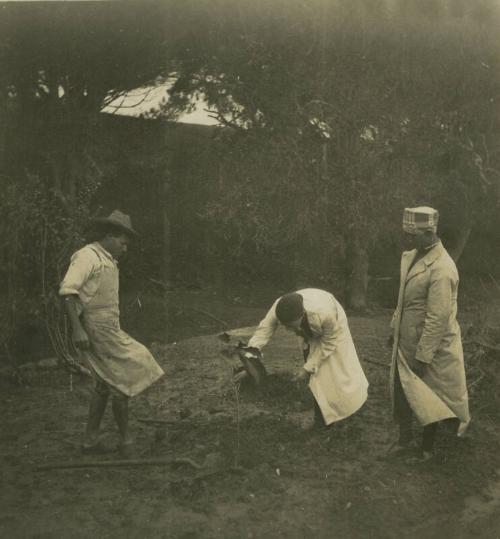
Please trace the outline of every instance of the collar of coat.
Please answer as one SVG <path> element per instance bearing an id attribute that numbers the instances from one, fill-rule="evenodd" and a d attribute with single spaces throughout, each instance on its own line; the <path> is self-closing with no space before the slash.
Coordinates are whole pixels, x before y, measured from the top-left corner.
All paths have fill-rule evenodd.
<path id="1" fill-rule="evenodd" d="M 310 338 L 315 338 L 322 337 L 323 333 L 323 323 L 325 319 L 331 316 L 336 324 L 338 321 L 338 312 L 332 313 L 327 312 L 323 310 L 316 311 L 306 310 L 306 314 L 311 334 Z"/>
<path id="2" fill-rule="evenodd" d="M 309 311 L 308 313 L 306 310 L 306 313 L 311 334 L 309 338 L 313 338 L 321 336 L 322 332 L 321 325 L 321 319 L 318 313 L 313 312 Z"/>
<path id="3" fill-rule="evenodd" d="M 419 274 L 425 271 L 426 267 L 430 266 L 444 253 L 444 248 L 440 240 L 436 245 L 429 250 L 423 257 L 414 264 L 408 272 L 408 270 L 417 254 L 417 250 L 405 251 L 403 255 L 402 273 L 404 276 L 406 281 Z"/>
<path id="4" fill-rule="evenodd" d="M 105 265 L 110 266 L 114 266 L 118 267 L 118 261 L 98 242 L 94 242 L 88 245 L 97 255 L 98 255 L 100 259 Z"/>

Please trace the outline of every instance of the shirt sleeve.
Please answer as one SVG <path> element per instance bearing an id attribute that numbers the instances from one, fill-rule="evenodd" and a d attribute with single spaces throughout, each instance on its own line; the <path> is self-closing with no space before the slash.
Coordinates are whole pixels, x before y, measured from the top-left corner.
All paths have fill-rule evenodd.
<path id="1" fill-rule="evenodd" d="M 97 255 L 90 249 L 83 248 L 75 253 L 72 257 L 69 267 L 59 289 L 59 295 L 78 295 L 83 285 L 88 281 L 95 269 L 97 264 Z"/>
<path id="2" fill-rule="evenodd" d="M 304 365 L 304 369 L 311 373 L 316 373 L 321 363 L 333 353 L 336 349 L 335 328 L 335 323 L 332 316 L 328 316 L 321 322 L 321 330 L 322 332 L 320 340 L 320 344 L 315 353 L 310 355 L 307 361 Z"/>
<path id="3" fill-rule="evenodd" d="M 440 272 L 431 276 L 431 280 L 428 291 L 427 300 L 427 306 L 424 326 L 421 337 L 418 343 L 417 350 L 415 358 L 419 361 L 426 363 L 431 363 L 447 329 L 452 308 L 452 289 L 453 285 L 451 276 L 444 273 Z"/>
<path id="4" fill-rule="evenodd" d="M 256 348 L 260 350 L 267 344 L 275 332 L 279 324 L 276 315 L 276 305 L 278 301 L 277 299 L 269 310 L 265 317 L 260 323 L 254 334 L 248 343 L 248 346 Z"/>

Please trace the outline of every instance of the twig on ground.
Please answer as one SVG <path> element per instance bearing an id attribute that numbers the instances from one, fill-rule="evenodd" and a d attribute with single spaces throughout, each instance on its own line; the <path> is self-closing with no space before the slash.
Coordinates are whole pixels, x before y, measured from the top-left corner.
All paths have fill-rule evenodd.
<path id="1" fill-rule="evenodd" d="M 191 459 L 186 457 L 178 457 L 180 458 L 166 459 L 130 459 L 120 460 L 98 461 L 63 463 L 56 463 L 36 466 L 35 471 L 44 471 L 56 469 L 68 469 L 87 468 L 91 467 L 95 468 L 108 467 L 147 466 L 156 465 L 158 466 L 165 465 L 173 465 L 186 464 L 196 469 L 201 470 L 203 467 Z"/>
<path id="2" fill-rule="evenodd" d="M 226 365 L 229 377 L 229 383 L 234 392 L 235 400 L 236 437 L 236 448 L 234 460 L 234 466 L 239 467 L 240 440 L 241 436 L 240 429 L 241 418 L 240 407 L 240 380 L 235 380 L 233 366 L 231 363 L 230 358 L 236 350 L 233 346 L 233 349 L 229 349 L 221 350 L 220 356 Z"/>
<path id="3" fill-rule="evenodd" d="M 469 340 L 464 343 L 465 344 L 469 344 L 473 343 L 475 344 L 491 350 L 500 351 L 500 345 L 497 345 L 489 343 L 480 338 L 475 337 Z"/>
<path id="4" fill-rule="evenodd" d="M 229 329 L 229 325 L 224 321 L 216 317 L 210 313 L 204 310 L 199 309 L 189 306 L 184 306 L 184 308 L 189 309 L 204 315 L 212 319 L 222 325 L 225 329 Z"/>
<path id="5" fill-rule="evenodd" d="M 172 288 L 166 283 L 162 281 L 152 278 L 151 278 L 146 279 L 150 282 L 159 286 L 167 292 L 172 291 Z"/>
<path id="6" fill-rule="evenodd" d="M 137 418 L 137 422 L 138 421 L 147 425 L 159 426 L 160 425 L 165 425 L 171 428 L 181 427 L 182 425 L 191 424 L 193 421 L 186 421 L 181 419 L 177 420 L 159 419 Z"/>
<path id="7" fill-rule="evenodd" d="M 240 466 L 234 466 L 230 467 L 221 467 L 208 469 L 197 473 L 192 477 L 191 476 L 188 480 L 191 483 L 205 479 L 216 475 L 229 473 L 237 475 L 242 475 L 245 473 L 245 469 Z M 186 481 L 186 479 L 176 479 L 171 482 L 175 484 L 181 484 Z"/>
<path id="8" fill-rule="evenodd" d="M 18 385 L 28 385 L 27 381 L 22 375 L 18 365 L 16 361 L 12 358 L 9 347 L 6 341 L 4 341 L 3 344 L 5 352 L 7 359 L 13 370 L 13 377 L 15 381 Z"/>
<path id="9" fill-rule="evenodd" d="M 178 421 L 163 419 L 137 418 L 138 421 L 143 423 L 150 424 L 170 424 L 175 425 L 173 424 L 177 424 L 181 421 Z"/>
<path id="10" fill-rule="evenodd" d="M 227 417 L 218 415 L 217 419 L 213 418 L 206 421 L 203 417 L 196 416 L 177 420 L 173 420 L 158 418 L 159 419 L 143 418 L 135 418 L 140 422 L 145 424 L 156 425 L 166 425 L 170 427 L 180 427 L 184 425 L 201 425 L 208 424 L 208 421 L 212 424 L 221 422 Z M 226 411 L 225 409 L 217 409 L 214 413 L 219 414 Z"/>
<path id="11" fill-rule="evenodd" d="M 500 285 L 494 277 L 490 274 L 488 274 L 488 275 L 490 279 L 493 283 L 498 291 L 500 291 Z"/>
<path id="12" fill-rule="evenodd" d="M 373 360 L 364 358 L 363 361 L 383 367 L 388 368 L 390 368 L 391 365 Z"/>
<path id="13" fill-rule="evenodd" d="M 218 323 L 224 327 L 224 329 L 229 329 L 228 323 L 218 318 L 209 312 L 201 309 L 196 308 L 191 306 L 183 305 L 182 309 L 188 309 L 197 312 L 206 316 L 210 318 Z M 165 283 L 161 281 L 152 278 L 148 278 L 149 281 L 161 287 L 166 291 L 170 291 L 169 286 Z"/>
<path id="14" fill-rule="evenodd" d="M 488 294 L 490 293 L 483 280 L 480 275 L 479 277 L 479 281 L 483 290 L 486 294 Z"/>
<path id="15" fill-rule="evenodd" d="M 240 383 L 238 380 L 237 382 L 233 382 L 233 386 L 235 394 L 236 413 L 237 429 L 237 435 L 236 433 L 237 440 L 237 444 L 234 464 L 235 468 L 239 466 L 240 442 L 241 437 L 240 430 L 241 417 L 240 410 L 240 401 L 239 399 Z"/>
<path id="16" fill-rule="evenodd" d="M 480 383 L 485 376 L 485 374 L 482 370 L 481 373 L 481 375 L 473 382 L 468 386 L 468 390 L 472 389 L 475 386 Z"/>

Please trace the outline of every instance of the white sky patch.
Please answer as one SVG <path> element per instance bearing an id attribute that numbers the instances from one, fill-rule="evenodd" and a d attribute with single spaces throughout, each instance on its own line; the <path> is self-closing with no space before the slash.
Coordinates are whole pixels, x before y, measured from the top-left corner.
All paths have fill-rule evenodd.
<path id="1" fill-rule="evenodd" d="M 322 137 L 326 139 L 330 139 L 331 137 L 331 128 L 329 124 L 328 123 L 317 118 L 310 118 L 309 123 L 318 129 Z"/>
<path id="2" fill-rule="evenodd" d="M 368 142 L 374 142 L 379 133 L 379 129 L 375 126 L 371 125 L 367 125 L 369 126 L 364 127 L 361 133 L 360 138 L 365 141 Z"/>
<path id="3" fill-rule="evenodd" d="M 157 108 L 164 99 L 168 99 L 167 89 L 173 84 L 169 82 L 162 85 L 135 89 L 128 92 L 123 96 L 119 97 L 105 107 L 102 112 L 136 117 Z M 194 107 L 192 111 L 182 114 L 175 120 L 180 123 L 187 123 L 205 125 L 219 125 L 218 121 L 207 113 L 204 109 L 208 108 L 207 103 L 202 99 L 193 99 Z"/>

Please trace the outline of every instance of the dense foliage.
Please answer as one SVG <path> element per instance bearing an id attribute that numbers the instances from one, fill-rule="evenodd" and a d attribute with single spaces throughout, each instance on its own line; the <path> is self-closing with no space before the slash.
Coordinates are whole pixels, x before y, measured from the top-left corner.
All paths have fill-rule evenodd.
<path id="1" fill-rule="evenodd" d="M 458 259 L 475 220 L 496 211 L 490 204 L 491 187 L 500 179 L 493 162 L 499 160 L 494 142 L 498 127 L 498 45 L 494 39 L 499 13 L 494 3 L 482 2 L 470 6 L 457 2 L 404 0 L 397 2 L 295 2 L 251 3 L 232 12 L 224 2 L 226 16 L 196 28 L 198 36 L 176 54 L 177 79 L 171 90 L 171 108 L 188 105 L 195 96 L 202 93 L 222 123 L 234 131 L 230 144 L 226 140 L 220 154 L 222 186 L 207 210 L 207 218 L 233 237 L 233 245 L 252 244 L 258 249 L 287 250 L 300 280 L 302 262 L 311 261 L 314 272 L 332 276 L 332 259 L 341 259 L 350 276 L 352 306 L 364 307 L 370 251 L 396 234 L 403 206 L 426 203 L 441 208 L 452 252 Z"/>
<path id="2" fill-rule="evenodd" d="M 398 0 L 280 0 L 245 3 L 228 0 L 189 0 L 182 2 L 4 4 L 0 21 L 0 170 L 3 193 L 1 241 L 2 277 L 7 284 L 3 306 L 3 341 L 7 346 L 23 318 L 46 320 L 47 290 L 53 289 L 72 249 L 80 243 L 83 224 L 105 197 L 147 204 L 148 234 L 138 261 L 156 260 L 163 249 L 163 261 L 155 270 L 168 274 L 174 254 L 183 254 L 176 272 L 204 273 L 208 280 L 218 273 L 258 280 L 267 274 L 287 284 L 347 285 L 350 305 L 364 308 L 371 259 L 395 251 L 402 207 L 426 202 L 440 208 L 450 248 L 458 259 L 474 226 L 492 230 L 497 223 L 498 150 L 499 46 L 496 36 L 500 13 L 494 1 Z M 202 97 L 223 126 L 199 151 L 168 140 L 145 163 L 143 146 L 101 134 L 100 111 L 134 88 L 147 91 L 170 80 L 169 99 L 144 117 L 172 119 L 193 106 L 193 98 Z M 127 198 L 120 190 L 122 179 L 136 177 L 136 192 Z"/>

